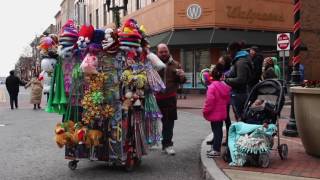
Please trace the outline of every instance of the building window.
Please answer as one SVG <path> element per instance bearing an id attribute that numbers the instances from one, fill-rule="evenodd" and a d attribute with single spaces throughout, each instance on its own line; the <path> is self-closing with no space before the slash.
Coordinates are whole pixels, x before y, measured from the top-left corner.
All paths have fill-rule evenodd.
<path id="1" fill-rule="evenodd" d="M 140 9 L 140 0 L 136 0 L 136 10 Z"/>
<path id="2" fill-rule="evenodd" d="M 89 22 L 91 26 L 92 24 L 92 14 L 90 12 L 89 17 Z"/>
<path id="3" fill-rule="evenodd" d="M 83 8 L 84 15 L 84 19 L 82 20 L 84 20 L 83 24 L 86 24 L 87 22 L 87 16 L 86 9 L 86 5 L 84 5 Z"/>
<path id="4" fill-rule="evenodd" d="M 96 28 L 99 28 L 99 11 L 100 10 L 96 9 Z"/>
<path id="5" fill-rule="evenodd" d="M 103 20 L 104 26 L 107 25 L 107 7 L 106 2 L 103 6 Z"/>

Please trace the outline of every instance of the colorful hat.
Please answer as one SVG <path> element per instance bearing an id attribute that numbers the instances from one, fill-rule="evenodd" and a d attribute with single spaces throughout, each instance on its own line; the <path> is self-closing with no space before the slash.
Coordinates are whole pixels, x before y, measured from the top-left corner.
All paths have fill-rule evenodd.
<path id="1" fill-rule="evenodd" d="M 68 58 L 72 56 L 72 51 L 78 39 L 79 35 L 79 34 L 75 26 L 74 21 L 70 19 L 66 23 L 62 28 L 59 35 L 59 46 L 60 44 L 58 51 L 59 55 L 63 58 Z"/>

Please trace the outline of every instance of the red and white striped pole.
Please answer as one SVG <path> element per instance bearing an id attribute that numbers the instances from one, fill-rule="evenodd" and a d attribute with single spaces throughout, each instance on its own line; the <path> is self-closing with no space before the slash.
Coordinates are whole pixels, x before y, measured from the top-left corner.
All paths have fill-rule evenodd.
<path id="1" fill-rule="evenodd" d="M 293 46 L 294 50 L 294 55 L 292 61 L 293 66 L 293 70 L 291 74 L 291 81 L 290 86 L 296 86 L 301 84 L 301 78 L 300 80 L 301 75 L 299 69 L 301 57 L 300 57 L 301 37 L 300 38 L 301 24 L 300 18 L 301 12 L 300 14 L 301 8 L 301 0 L 294 0 L 294 25 L 293 29 L 294 37 L 294 42 Z M 283 135 L 293 137 L 299 136 L 298 135 L 294 111 L 294 99 L 292 93 L 291 96 L 291 105 L 290 120 L 286 126 L 286 128 L 283 132 Z"/>
<path id="2" fill-rule="evenodd" d="M 301 17 L 301 0 L 294 0 L 294 25 L 293 30 L 294 38 L 294 42 L 293 46 L 294 50 L 294 55 L 292 60 L 293 66 L 293 71 L 291 75 L 292 79 L 291 80 L 291 85 L 295 86 L 301 84 L 301 80 L 300 79 L 301 75 L 299 69 L 301 59 L 300 54 L 300 50 L 302 41 L 300 36 L 301 26 L 300 15 Z"/>

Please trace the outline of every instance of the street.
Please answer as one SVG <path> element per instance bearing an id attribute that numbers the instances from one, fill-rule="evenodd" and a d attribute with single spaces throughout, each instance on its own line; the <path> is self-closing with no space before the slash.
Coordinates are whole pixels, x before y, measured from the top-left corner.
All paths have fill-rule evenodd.
<path id="1" fill-rule="evenodd" d="M 203 138 L 210 132 L 208 123 L 203 120 L 202 117 L 186 112 L 179 111 L 179 120 L 176 122 L 174 134 L 175 148 L 177 152 L 177 156 L 169 156 L 162 154 L 160 149 L 152 152 L 143 158 L 141 167 L 137 168 L 135 172 L 129 173 L 120 168 L 108 167 L 102 162 L 91 162 L 87 160 L 80 161 L 76 170 L 72 171 L 67 167 L 68 161 L 64 159 L 64 149 L 59 149 L 54 142 L 54 130 L 55 124 L 61 120 L 61 116 L 54 114 L 49 114 L 41 110 L 36 111 L 32 110 L 33 106 L 29 102 L 29 90 L 25 90 L 21 86 L 19 97 L 19 110 L 10 110 L 9 106 L 8 97 L 6 97 L 7 102 L 0 104 L 0 123 L 6 126 L 0 126 L 0 154 L 1 158 L 0 179 L 5 180 L 28 179 L 36 180 L 41 179 L 102 179 L 108 179 L 127 180 L 131 179 L 148 180 L 175 180 L 200 179 L 199 158 L 200 145 Z M 0 91 L 4 89 L 4 85 L 0 85 Z M 45 107 L 44 102 L 41 107 Z"/>

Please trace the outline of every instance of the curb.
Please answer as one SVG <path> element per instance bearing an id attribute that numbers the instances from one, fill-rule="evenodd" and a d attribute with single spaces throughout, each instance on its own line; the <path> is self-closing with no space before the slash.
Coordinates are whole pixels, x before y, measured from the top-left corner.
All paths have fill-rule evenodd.
<path id="1" fill-rule="evenodd" d="M 230 180 L 230 178 L 218 167 L 213 159 L 209 158 L 208 159 L 206 155 L 206 151 L 208 148 L 207 144 L 206 146 L 206 141 L 211 140 L 213 136 L 212 132 L 210 135 L 208 135 L 202 143 L 201 145 L 200 156 L 200 161 L 201 177 L 206 180 Z"/>

